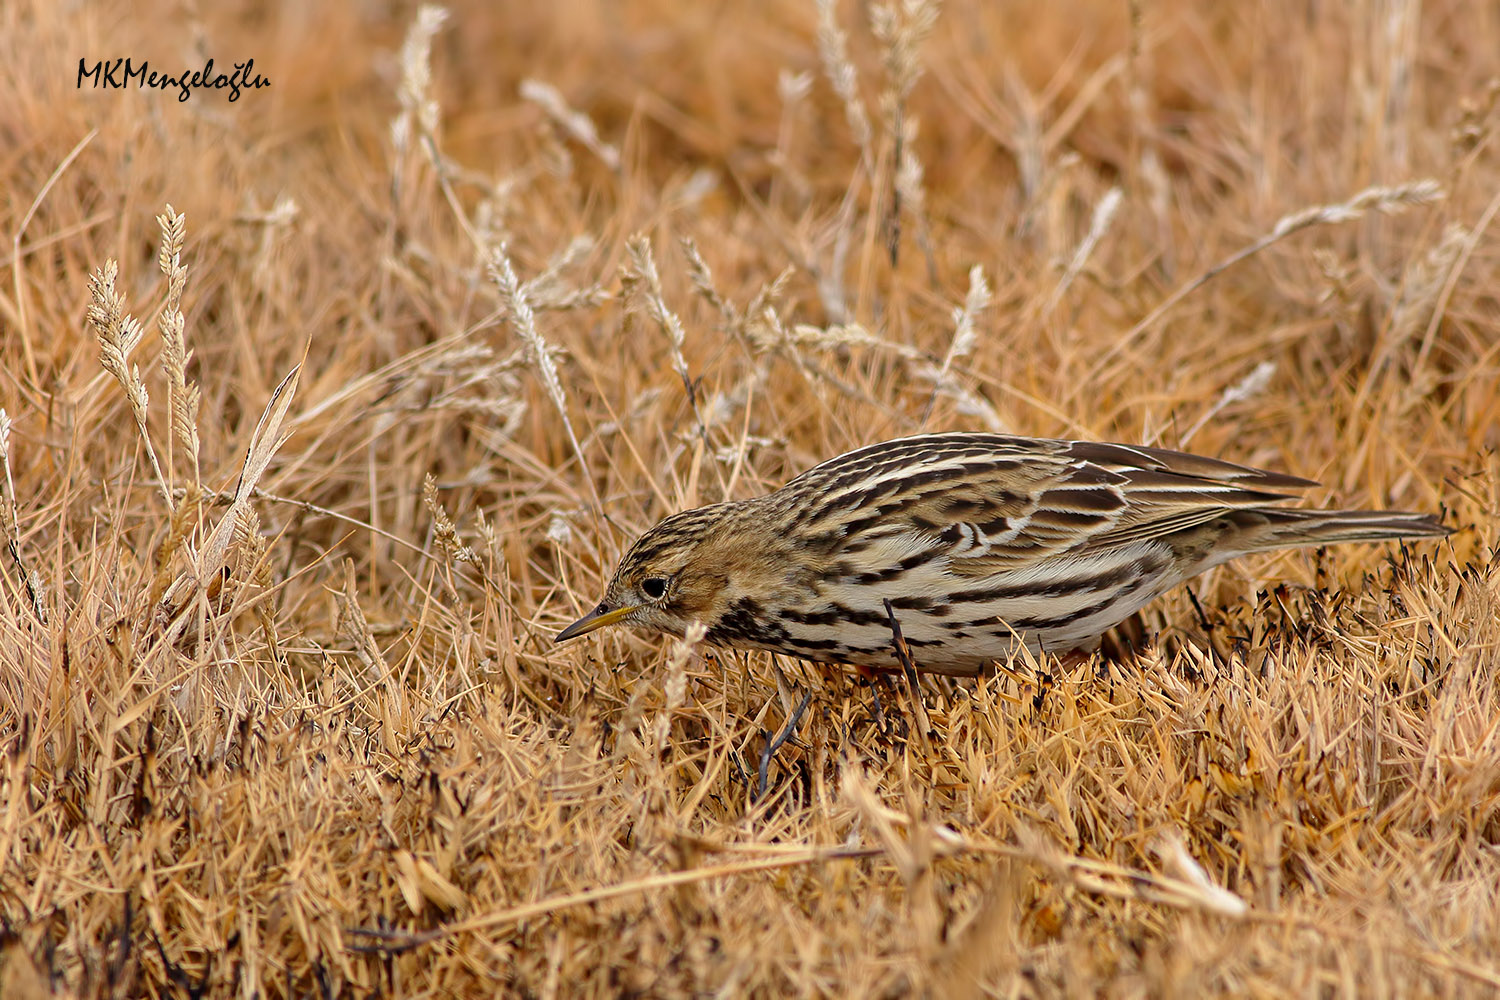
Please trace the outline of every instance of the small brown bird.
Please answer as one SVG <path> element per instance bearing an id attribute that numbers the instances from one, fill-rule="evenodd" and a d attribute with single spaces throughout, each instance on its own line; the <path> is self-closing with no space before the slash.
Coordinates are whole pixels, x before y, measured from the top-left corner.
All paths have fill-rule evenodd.
<path id="1" fill-rule="evenodd" d="M 1093 648 L 1103 633 L 1172 587 L 1212 567 L 1247 553 L 1341 542 L 1448 535 L 1433 515 L 1389 511 L 1323 511 L 1266 506 L 1294 498 L 1276 491 L 1317 485 L 1305 479 L 1151 447 L 966 433 L 912 436 L 862 448 L 819 465 L 766 496 L 694 509 L 668 516 L 644 534 L 622 559 L 599 606 L 556 636 L 559 643 L 616 622 L 680 636 L 696 621 L 714 646 L 768 650 L 805 659 L 885 670 L 896 668 L 887 599 L 920 670 L 972 676 L 988 661 L 1006 659 L 1022 641 L 1035 653 Z"/>

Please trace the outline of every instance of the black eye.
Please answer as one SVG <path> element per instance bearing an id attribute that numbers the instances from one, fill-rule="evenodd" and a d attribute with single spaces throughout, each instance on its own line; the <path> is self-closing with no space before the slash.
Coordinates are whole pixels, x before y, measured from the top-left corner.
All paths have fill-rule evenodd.
<path id="1" fill-rule="evenodd" d="M 649 598 L 655 600 L 663 597 L 667 588 L 668 582 L 665 578 L 657 577 L 650 577 L 642 581 L 640 590 Z"/>

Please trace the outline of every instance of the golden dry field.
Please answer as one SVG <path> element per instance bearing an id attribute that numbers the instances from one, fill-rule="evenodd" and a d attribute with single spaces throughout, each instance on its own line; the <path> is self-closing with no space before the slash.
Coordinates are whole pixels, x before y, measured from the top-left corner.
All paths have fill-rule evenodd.
<path id="1" fill-rule="evenodd" d="M 0 444 L 0 996 L 39 997 L 1480 997 L 1500 992 L 1500 126 L 1500 7 L 1488 0 L 919 2 L 582 0 L 452 4 L 446 18 L 408 4 L 96 3 L 0 3 Z M 1438 512 L 1456 534 L 1440 543 L 1354 545 L 1246 558 L 1180 587 L 1114 633 L 1089 663 L 1020 657 L 981 680 L 866 681 L 855 672 L 609 629 L 560 647 L 551 637 L 597 601 L 623 548 L 665 513 L 764 492 L 835 453 L 926 428 L 1156 443 L 1319 479 L 1312 504 Z M 252 59 L 266 86 L 240 92 L 113 87 L 83 69 L 124 56 L 164 74 Z"/>

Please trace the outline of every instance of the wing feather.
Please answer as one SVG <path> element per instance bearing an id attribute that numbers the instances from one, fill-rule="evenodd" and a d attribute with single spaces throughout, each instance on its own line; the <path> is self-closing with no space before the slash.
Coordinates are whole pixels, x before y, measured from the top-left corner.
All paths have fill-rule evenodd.
<path id="1" fill-rule="evenodd" d="M 1308 480 L 1195 455 L 1144 446 L 958 433 L 901 438 L 848 453 L 802 474 L 785 488 L 803 499 L 805 516 L 829 526 L 830 556 L 902 552 L 909 563 L 926 551 L 930 560 L 941 559 L 955 576 L 981 577 L 1036 565 L 1064 552 L 1104 554 L 1191 528 L 1235 510 L 1294 499 L 1278 491 L 1315 485 Z"/>

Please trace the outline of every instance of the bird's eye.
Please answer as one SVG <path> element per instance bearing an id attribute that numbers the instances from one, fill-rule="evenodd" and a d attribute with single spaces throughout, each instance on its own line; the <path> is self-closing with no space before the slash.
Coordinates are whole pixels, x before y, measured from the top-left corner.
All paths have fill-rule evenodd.
<path id="1" fill-rule="evenodd" d="M 661 599 L 666 591 L 668 582 L 665 578 L 657 577 L 649 577 L 642 581 L 640 590 L 649 598 L 656 600 Z"/>

